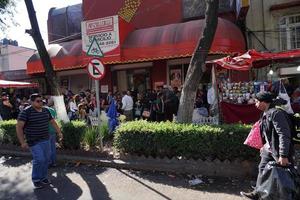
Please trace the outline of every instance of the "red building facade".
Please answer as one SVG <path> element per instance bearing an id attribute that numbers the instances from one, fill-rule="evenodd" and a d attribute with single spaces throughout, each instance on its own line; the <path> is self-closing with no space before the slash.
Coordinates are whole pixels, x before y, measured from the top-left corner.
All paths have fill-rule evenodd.
<path id="1" fill-rule="evenodd" d="M 127 90 L 144 91 L 148 89 L 156 89 L 157 86 L 169 85 L 173 87 L 180 87 L 183 83 L 189 62 L 198 41 L 201 36 L 204 26 L 204 21 L 203 17 L 204 11 L 202 1 L 190 0 L 117 0 L 112 1 L 98 0 L 83 0 L 82 9 L 82 21 L 93 20 L 118 15 L 119 25 L 120 49 L 118 55 L 110 56 L 106 56 L 102 59 L 106 68 L 106 76 L 100 83 L 103 87 L 101 89 L 103 93 L 107 93 L 107 87 L 111 91 L 120 91 Z M 82 50 L 82 39 L 74 34 L 50 43 L 56 43 L 60 48 L 55 54 L 51 55 L 55 70 L 57 71 L 60 78 L 62 87 L 67 87 L 73 89 L 83 77 L 88 79 L 88 76 L 83 69 L 87 64 L 90 57 L 85 54 Z M 209 59 L 232 54 L 244 52 L 246 49 L 245 39 L 243 34 L 239 27 L 234 24 L 238 18 L 236 7 L 236 1 L 221 1 L 217 31 L 211 48 L 209 54 Z M 38 56 L 34 56 L 28 61 L 27 68 L 27 73 L 33 75 L 42 75 L 43 69 Z M 85 89 L 93 87 L 92 81 L 89 80 L 85 86 L 79 84 L 79 89 Z M 53 32 L 49 26 L 55 24 L 55 21 L 48 20 L 48 26 L 49 32 Z M 73 76 L 78 76 L 77 79 L 71 80 Z M 196 9 L 190 5 L 198 6 Z"/>

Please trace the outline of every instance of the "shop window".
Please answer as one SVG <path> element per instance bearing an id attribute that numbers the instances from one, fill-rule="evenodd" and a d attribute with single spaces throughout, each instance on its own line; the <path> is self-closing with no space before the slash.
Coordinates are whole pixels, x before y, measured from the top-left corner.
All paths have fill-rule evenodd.
<path id="1" fill-rule="evenodd" d="M 117 78 L 116 77 L 117 84 L 117 88 L 115 88 L 119 91 L 124 91 L 128 90 L 138 92 L 144 92 L 149 89 L 151 89 L 150 78 L 150 73 L 149 69 L 146 69 L 142 68 L 140 69 L 131 69 L 127 70 L 119 71 L 116 72 Z"/>
<path id="2" fill-rule="evenodd" d="M 280 46 L 281 50 L 300 49 L 300 15 L 295 15 L 291 16 L 287 16 L 280 18 L 279 23 L 279 30 L 280 42 Z"/>
<path id="3" fill-rule="evenodd" d="M 170 85 L 172 88 L 177 87 L 177 88 L 181 88 L 181 87 L 183 83 L 183 75 L 182 71 L 183 65 L 172 65 L 170 66 L 169 67 L 169 79 Z"/>

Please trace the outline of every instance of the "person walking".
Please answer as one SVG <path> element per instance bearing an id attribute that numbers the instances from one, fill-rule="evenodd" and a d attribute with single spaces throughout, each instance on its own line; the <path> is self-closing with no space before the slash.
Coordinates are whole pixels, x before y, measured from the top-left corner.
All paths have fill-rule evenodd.
<path id="1" fill-rule="evenodd" d="M 262 181 L 262 174 L 268 162 L 273 161 L 277 162 L 280 166 L 286 166 L 294 163 L 293 159 L 294 149 L 292 141 L 291 130 L 291 122 L 287 114 L 284 110 L 276 107 L 276 102 L 273 101 L 273 95 L 268 92 L 261 92 L 256 95 L 255 104 L 257 108 L 263 112 L 262 116 L 260 120 L 260 130 L 264 145 L 260 151 L 261 160 L 259 166 L 259 171 L 256 184 L 256 189 L 250 193 L 242 192 L 241 193 L 242 196 L 254 200 L 258 200 L 259 196 L 256 190 L 260 185 Z"/>
<path id="2" fill-rule="evenodd" d="M 130 121 L 133 120 L 133 103 L 134 105 L 132 97 L 131 98 L 129 90 L 126 94 L 126 92 L 123 92 L 122 103 L 122 107 L 123 113 L 126 117 L 126 121 Z"/>
<path id="3" fill-rule="evenodd" d="M 43 107 L 42 97 L 38 94 L 32 94 L 30 97 L 31 105 L 20 113 L 18 117 L 16 128 L 17 134 L 18 139 L 23 149 L 27 149 L 29 148 L 33 158 L 32 165 L 32 181 L 35 189 L 43 188 L 44 185 L 51 184 L 47 177 L 50 153 L 49 130 L 49 121 L 54 128 L 62 141 L 63 136 L 60 129 L 48 109 Z M 26 143 L 25 140 L 24 135 L 26 138 Z"/>
<path id="4" fill-rule="evenodd" d="M 56 167 L 56 134 L 57 136 L 56 130 L 50 122 L 49 126 L 50 142 L 50 152 L 49 167 Z M 54 120 L 57 118 L 57 114 L 54 108 L 52 108 L 54 103 L 55 102 L 50 102 L 50 104 L 48 103 L 49 106 L 47 106 L 47 102 L 44 100 L 43 99 L 44 107 L 48 109 L 51 115 Z"/>

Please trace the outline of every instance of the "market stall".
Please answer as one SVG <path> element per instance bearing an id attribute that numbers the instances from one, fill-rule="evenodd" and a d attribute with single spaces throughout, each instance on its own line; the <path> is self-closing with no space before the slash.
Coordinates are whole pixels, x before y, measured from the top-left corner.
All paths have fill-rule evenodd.
<path id="1" fill-rule="evenodd" d="M 0 88 L 37 88 L 38 86 L 38 84 L 37 83 L 21 82 L 14 81 L 0 80 Z"/>
<path id="2" fill-rule="evenodd" d="M 300 61 L 300 50 L 296 50 L 276 53 L 264 53 L 253 50 L 249 50 L 248 52 L 239 56 L 233 57 L 230 56 L 223 58 L 210 61 L 206 64 L 211 64 L 215 71 L 216 83 L 216 89 L 218 94 L 219 110 L 221 114 L 221 118 L 224 123 L 253 123 L 259 119 L 261 113 L 255 106 L 254 102 L 255 94 L 262 91 L 269 91 L 273 89 L 274 85 L 274 80 L 267 80 L 267 76 L 264 81 L 257 81 L 253 71 L 259 68 L 268 67 L 272 70 L 273 65 L 277 63 L 283 63 L 296 62 Z"/>

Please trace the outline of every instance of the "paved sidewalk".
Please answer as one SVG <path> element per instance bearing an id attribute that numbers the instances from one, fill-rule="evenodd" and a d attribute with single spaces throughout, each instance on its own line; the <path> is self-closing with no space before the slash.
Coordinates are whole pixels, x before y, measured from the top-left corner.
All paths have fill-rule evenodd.
<path id="1" fill-rule="evenodd" d="M 13 157 L 3 157 L 0 157 L 0 200 L 54 200 L 58 199 L 65 200 L 81 199 L 86 200 L 92 199 L 103 200 L 111 199 L 116 200 L 187 200 L 240 200 L 239 191 L 243 189 L 249 189 L 250 181 L 244 180 L 236 180 L 202 177 L 206 183 L 195 188 L 188 187 L 188 177 L 183 175 L 172 175 L 168 174 L 143 172 L 103 168 L 92 165 L 77 165 L 72 163 L 62 164 L 58 167 L 50 170 L 52 185 L 40 190 L 33 190 L 30 178 L 31 170 L 31 164 L 29 158 Z"/>

